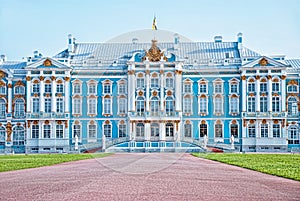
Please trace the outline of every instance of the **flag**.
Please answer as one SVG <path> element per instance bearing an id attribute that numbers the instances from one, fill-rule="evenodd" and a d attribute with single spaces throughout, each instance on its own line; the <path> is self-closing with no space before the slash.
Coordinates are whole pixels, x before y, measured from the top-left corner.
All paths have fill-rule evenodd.
<path id="1" fill-rule="evenodd" d="M 152 26 L 152 30 L 157 30 L 156 21 L 156 17 L 154 17 Z"/>

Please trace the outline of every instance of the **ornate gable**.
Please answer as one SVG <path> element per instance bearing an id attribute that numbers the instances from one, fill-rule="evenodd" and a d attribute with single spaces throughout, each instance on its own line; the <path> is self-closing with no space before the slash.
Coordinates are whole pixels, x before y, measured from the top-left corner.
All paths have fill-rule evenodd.
<path id="1" fill-rule="evenodd" d="M 160 50 L 157 46 L 157 40 L 153 39 L 155 40 L 152 40 L 152 44 L 151 48 L 147 51 L 145 52 L 146 54 L 142 59 L 143 61 L 148 59 L 149 61 L 153 62 L 157 62 L 161 60 L 162 59 L 166 61 L 168 61 L 168 59 L 164 54 L 164 52 Z"/>

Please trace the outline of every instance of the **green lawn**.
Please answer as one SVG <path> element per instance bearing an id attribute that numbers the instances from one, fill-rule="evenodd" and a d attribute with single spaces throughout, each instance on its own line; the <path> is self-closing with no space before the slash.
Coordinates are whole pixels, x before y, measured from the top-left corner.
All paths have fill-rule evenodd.
<path id="1" fill-rule="evenodd" d="M 65 162 L 81 160 L 94 158 L 98 158 L 110 155 L 109 153 L 100 153 L 98 154 L 41 154 L 19 155 L 0 155 L 0 172 L 16 170 L 23 169 L 32 168 L 57 164 Z"/>
<path id="2" fill-rule="evenodd" d="M 195 153 L 194 156 L 217 161 L 237 166 L 257 171 L 269 174 L 287 178 L 300 181 L 300 154 L 235 154 L 227 153 L 229 154 L 211 153 L 206 154 L 202 153 Z"/>

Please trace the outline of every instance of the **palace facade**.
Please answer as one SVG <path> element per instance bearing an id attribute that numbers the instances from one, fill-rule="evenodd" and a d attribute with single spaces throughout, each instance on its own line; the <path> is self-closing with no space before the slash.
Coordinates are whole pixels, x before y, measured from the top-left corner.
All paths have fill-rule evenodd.
<path id="1" fill-rule="evenodd" d="M 143 42 L 133 33 L 126 34 L 133 37 L 132 41 L 112 41 L 104 43 L 77 43 L 71 34 L 68 38 L 68 48 L 54 56 L 45 58 L 37 52 L 25 61 L 20 62 L 8 61 L 2 55 L 0 63 L 0 153 L 34 153 L 57 152 L 74 152 L 78 141 L 79 151 L 100 148 L 112 151 L 162 151 L 201 150 L 212 147 L 242 151 L 291 151 L 300 149 L 300 97 L 299 93 L 300 73 L 300 59 L 285 59 L 285 56 L 265 56 L 243 46 L 241 32 L 237 36 L 236 41 L 224 42 L 221 36 L 216 36 L 212 42 L 193 42 L 177 34 L 163 32 L 153 37 L 148 37 L 147 42 Z M 144 30 L 141 35 L 150 34 L 151 30 Z M 172 36 L 165 39 L 166 34 Z"/>

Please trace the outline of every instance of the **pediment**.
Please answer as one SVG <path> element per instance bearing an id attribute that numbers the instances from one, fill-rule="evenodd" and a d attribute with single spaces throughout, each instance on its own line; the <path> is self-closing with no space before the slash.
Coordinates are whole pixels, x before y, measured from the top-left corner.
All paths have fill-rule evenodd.
<path id="1" fill-rule="evenodd" d="M 251 68 L 251 67 L 256 68 L 273 67 L 281 68 L 284 67 L 288 67 L 288 66 L 282 63 L 271 58 L 264 56 L 262 56 L 250 62 L 243 65 L 242 67 Z"/>
<path id="2" fill-rule="evenodd" d="M 63 64 L 62 63 L 55 60 L 51 58 L 42 58 L 42 59 L 35 62 L 27 66 L 26 69 L 53 69 L 57 68 L 58 69 L 71 69 L 70 67 Z"/>

